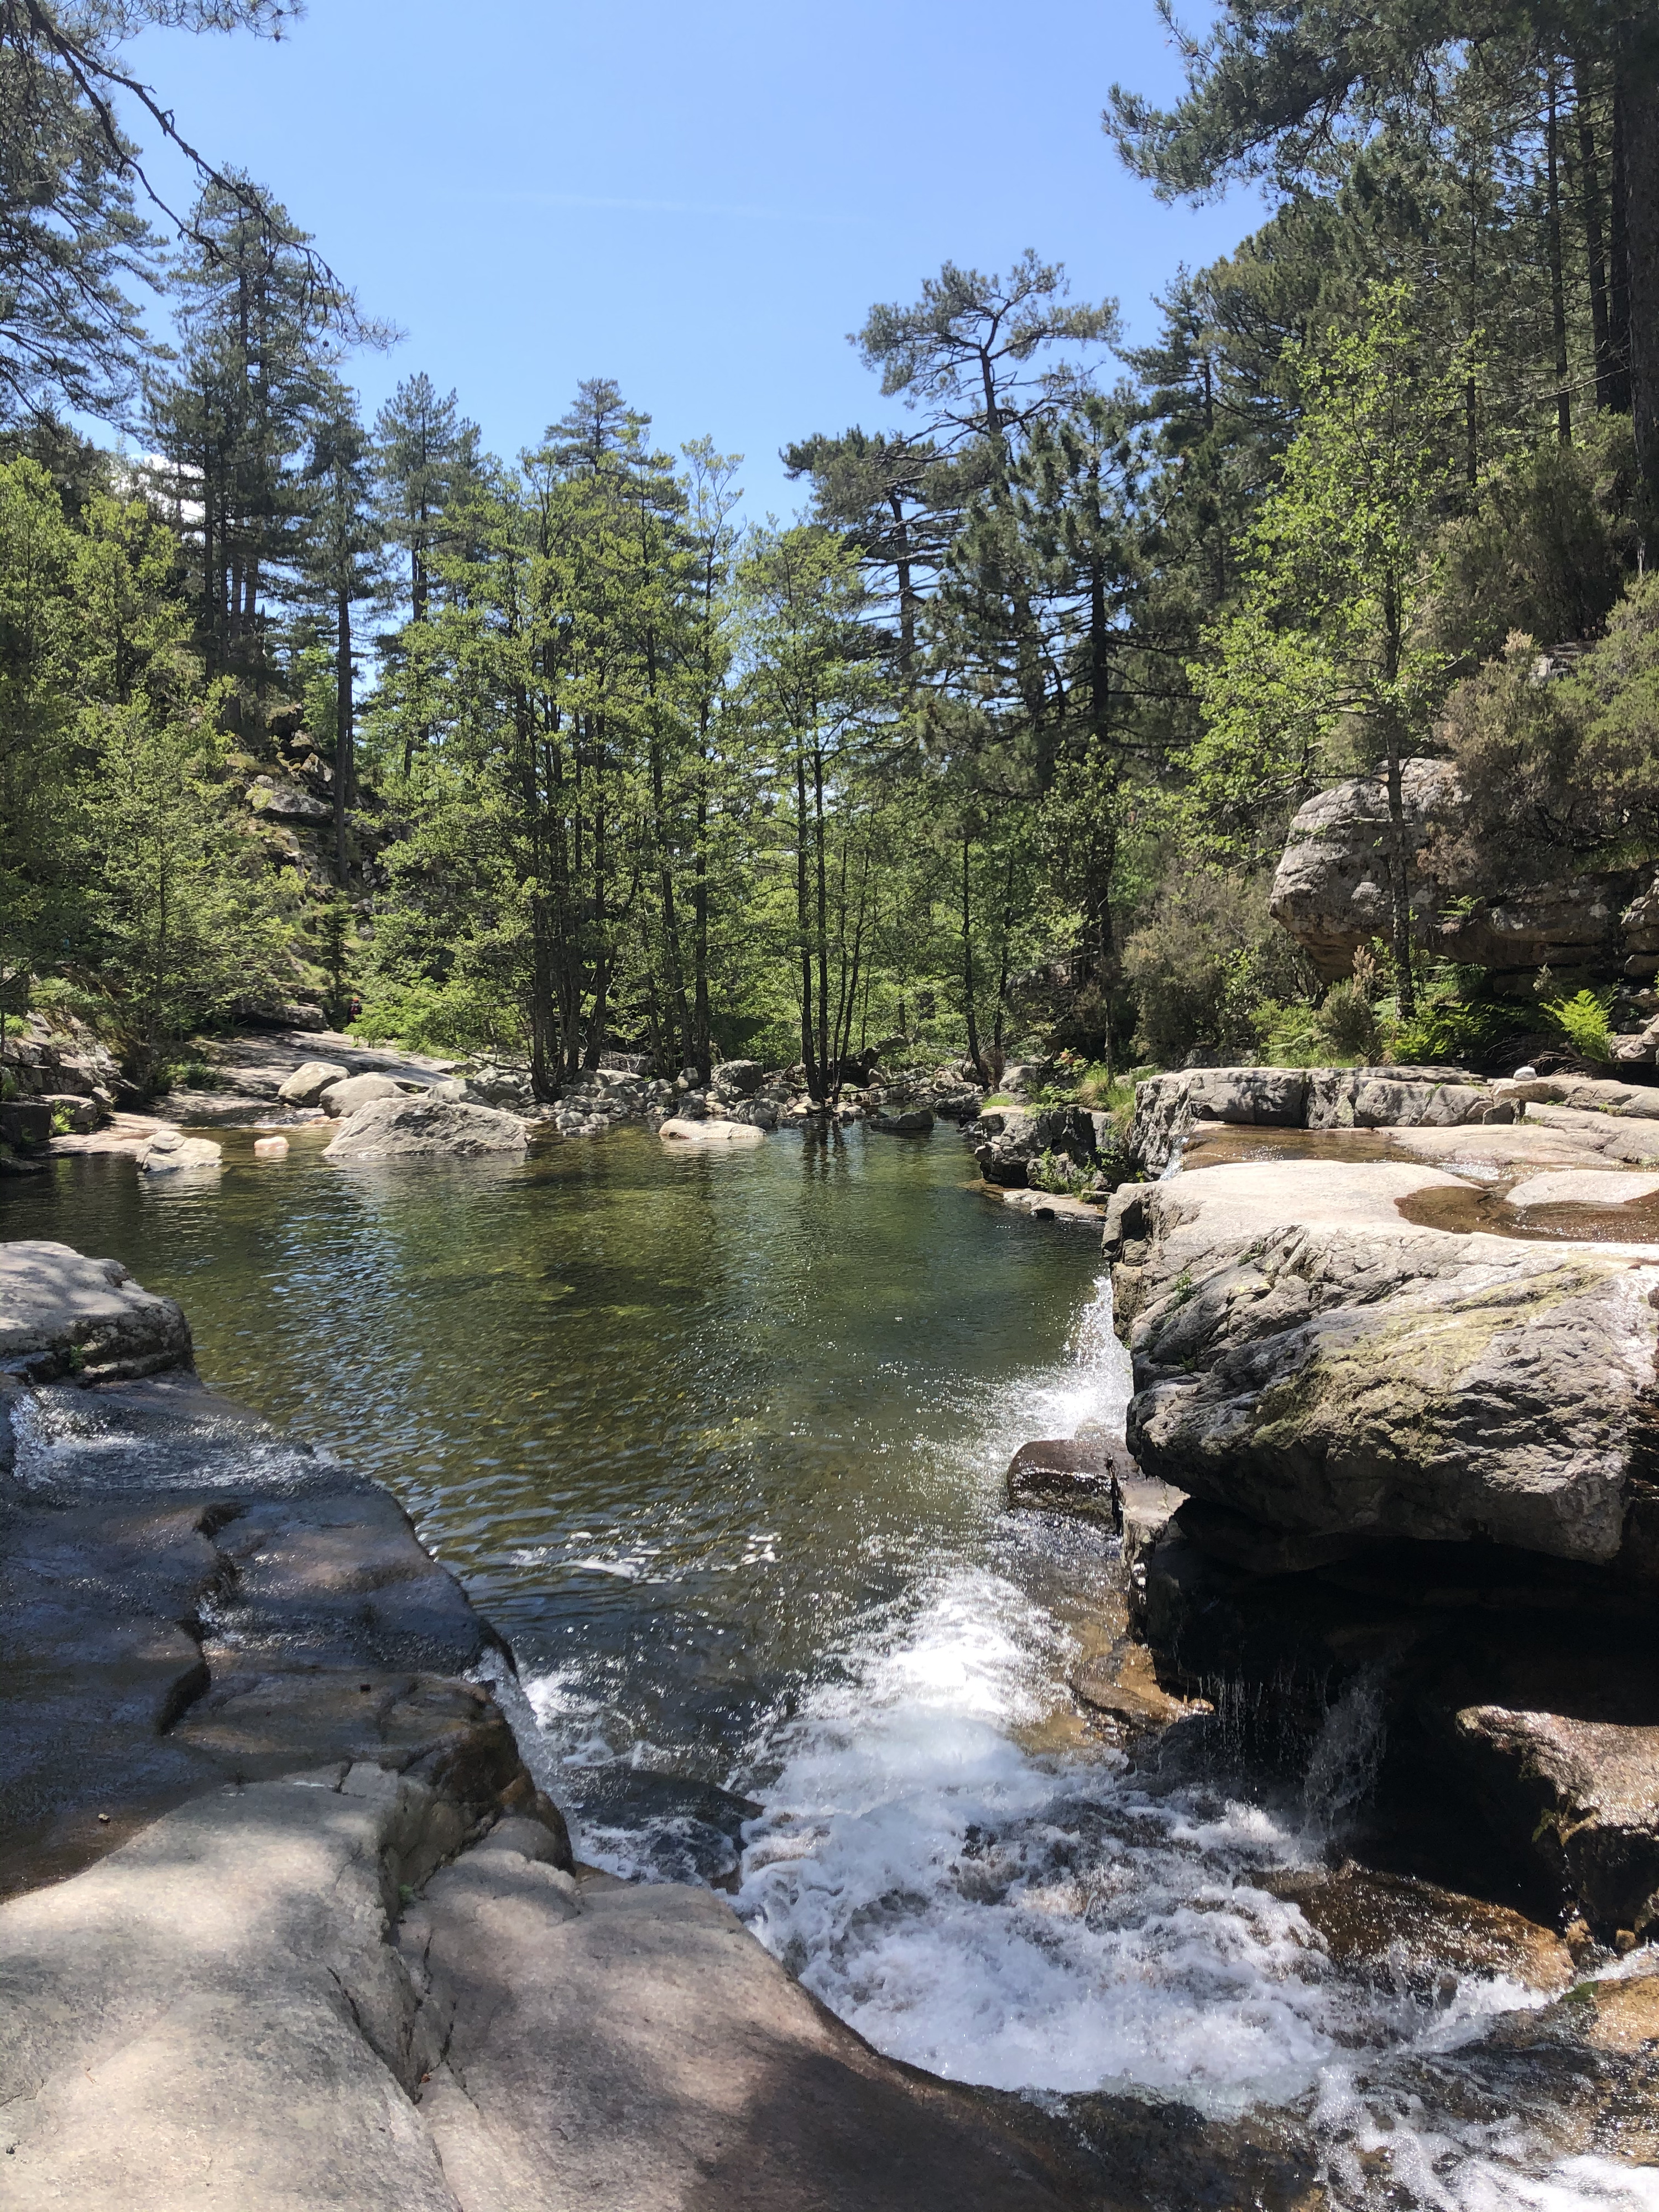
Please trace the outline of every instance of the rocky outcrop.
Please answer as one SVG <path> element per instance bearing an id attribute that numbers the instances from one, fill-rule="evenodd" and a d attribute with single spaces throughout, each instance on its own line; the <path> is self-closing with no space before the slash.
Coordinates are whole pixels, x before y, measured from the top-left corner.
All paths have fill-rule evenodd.
<path id="1" fill-rule="evenodd" d="M 1592 1246 L 1534 1245 L 1416 1227 L 1401 1218 L 1399 1201 L 1457 1178 L 1401 1163 L 1321 1163 L 1316 1174 L 1277 1163 L 1212 1168 L 1119 1194 L 1109 1218 L 1108 1244 L 1120 1260 L 1121 1312 L 1137 1366 L 1128 1444 L 1144 1471 L 1273 1528 L 1321 1535 L 1390 1534 L 1433 1541 L 1477 1540 L 1606 1565 L 1620 1553 L 1634 1487 L 1648 1462 L 1659 1321 L 1648 1294 L 1659 1285 L 1659 1252 L 1645 1265 Z"/>
<path id="2" fill-rule="evenodd" d="M 1139 1084 L 1127 1150 L 1136 1164 L 1147 1174 L 1162 1174 L 1196 1127 L 1214 1122 L 1242 1127 L 1308 1129 L 1456 1127 L 1489 1121 L 1514 1121 L 1517 1106 L 1510 1087 L 1491 1085 L 1455 1066 L 1392 1066 L 1354 1068 L 1285 1068 L 1244 1066 L 1198 1069 L 1148 1078 Z"/>
<path id="3" fill-rule="evenodd" d="M 1117 1316 L 1135 1361 L 1127 1442 L 1142 1472 L 1189 1493 L 1139 1560 L 1130 1608 L 1170 1689 L 1228 1696 L 1261 1754 L 1305 1762 L 1329 1711 L 1358 1682 L 1386 1723 L 1378 1816 L 1419 1825 L 1437 1818 L 1484 1816 L 1490 1848 L 1548 1911 L 1564 1896 L 1603 1941 L 1659 1926 L 1659 1678 L 1650 1638 L 1658 1567 L 1659 1246 L 1572 1239 L 1574 1212 L 1597 1229 L 1654 1188 L 1654 1177 L 1610 1170 L 1583 1149 L 1558 1153 L 1561 1133 L 1526 1123 L 1462 1133 L 1421 1127 L 1413 1141 L 1455 1140 L 1470 1179 L 1402 1158 L 1279 1160 L 1202 1168 L 1118 1192 L 1107 1217 Z M 1516 1224 L 1547 1208 L 1548 1236 L 1455 1231 L 1430 1224 L 1478 1194 Z M 1644 1121 L 1580 1115 L 1634 1135 Z"/>
<path id="4" fill-rule="evenodd" d="M 47 1016 L 35 1011 L 26 1017 L 21 1035 L 7 1030 L 0 1060 L 15 1097 L 31 1099 L 64 1094 L 94 1103 L 100 1119 L 129 1091 L 112 1054 L 84 1024 L 67 1014 Z"/>
<path id="5" fill-rule="evenodd" d="M 1406 834 L 1413 864 L 1413 921 L 1417 939 L 1448 958 L 1487 969 L 1499 988 L 1524 993 L 1544 968 L 1569 989 L 1592 977 L 1646 980 L 1659 973 L 1659 892 L 1650 870 L 1581 875 L 1513 891 L 1497 890 L 1479 871 L 1431 870 L 1426 860 L 1432 824 L 1455 811 L 1457 794 L 1452 764 L 1443 760 L 1416 759 L 1403 764 Z M 1386 792 L 1381 777 L 1351 779 L 1310 799 L 1294 817 L 1271 894 L 1271 913 L 1303 948 L 1322 978 L 1331 981 L 1350 974 L 1355 952 L 1392 930 L 1385 864 L 1389 831 Z"/>
<path id="6" fill-rule="evenodd" d="M 428 1094 L 418 1096 L 383 1097 L 371 1101 L 348 1116 L 323 1156 L 339 1160 L 399 1158 L 459 1158 L 522 1155 L 528 1143 L 526 1125 L 514 1115 Z"/>
<path id="7" fill-rule="evenodd" d="M 343 1065 L 335 1062 L 312 1060 L 304 1061 L 281 1082 L 276 1093 L 278 1099 L 287 1104 L 302 1107 L 317 1106 L 325 1090 L 347 1079 L 349 1072 Z"/>
<path id="8" fill-rule="evenodd" d="M 388 1076 L 367 1073 L 331 1082 L 321 1090 L 315 1102 L 332 1118 L 343 1120 L 368 1103 L 378 1099 L 399 1097 L 405 1095 L 404 1087 Z"/>
<path id="9" fill-rule="evenodd" d="M 1039 1162 L 1046 1153 L 1061 1176 L 1084 1181 L 1116 1161 L 1118 1149 L 1110 1117 L 1073 1104 L 1034 1110 L 1012 1106 L 985 1109 L 967 1133 L 975 1146 L 975 1159 L 983 1180 L 1015 1189 L 1027 1187 Z"/>
<path id="10" fill-rule="evenodd" d="M 43 1381 L 71 1372 L 94 1381 L 131 1377 L 190 1365 L 191 1338 L 182 1310 L 174 1301 L 144 1291 L 115 1260 L 88 1258 L 61 1243 L 21 1240 L 0 1245 L 0 1369 L 12 1375 Z"/>

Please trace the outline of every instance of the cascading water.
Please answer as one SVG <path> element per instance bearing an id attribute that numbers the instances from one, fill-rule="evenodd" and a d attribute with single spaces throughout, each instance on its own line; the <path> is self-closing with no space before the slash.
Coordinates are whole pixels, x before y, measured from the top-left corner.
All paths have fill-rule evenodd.
<path id="1" fill-rule="evenodd" d="M 1331 1706 L 1298 1787 L 1248 1782 L 1253 1746 L 1274 1750 L 1272 1705 L 1220 1686 L 1206 1756 L 1136 1769 L 1079 1715 L 1066 1681 L 1123 1620 L 1115 1561 L 1098 1525 L 1001 1510 L 1003 1470 L 1018 1444 L 1121 1419 L 1128 1379 L 1105 1287 L 1076 1231 L 1017 1218 L 969 1191 L 954 1140 L 785 1139 L 723 1163 L 669 1158 L 652 1137 L 547 1148 L 510 1172 L 468 1179 L 464 1207 L 439 1174 L 339 1176 L 299 1139 L 279 1173 L 256 1169 L 234 1131 L 212 1190 L 163 1197 L 91 1160 L 5 1188 L 9 1231 L 111 1252 L 189 1310 L 204 1375 L 296 1434 L 390 1481 L 518 1650 L 525 1687 L 502 1686 L 540 1778 L 573 1813 L 582 1855 L 636 1876 L 723 1881 L 755 1931 L 872 2041 L 945 2073 L 1054 2098 L 1112 2084 L 1226 2115 L 1254 2106 L 1316 2140 L 1339 2207 L 1659 2210 L 1652 2172 L 1578 2156 L 1570 2132 L 1454 2094 L 1444 2072 L 1497 2013 L 1540 2000 L 1494 1972 L 1353 1972 L 1300 1905 L 1370 1782 L 1379 1712 L 1362 1682 Z M 1079 1316 L 1067 1358 L 1051 1361 L 1067 1314 Z M 1318 1686 L 1297 1685 L 1296 1728 Z"/>

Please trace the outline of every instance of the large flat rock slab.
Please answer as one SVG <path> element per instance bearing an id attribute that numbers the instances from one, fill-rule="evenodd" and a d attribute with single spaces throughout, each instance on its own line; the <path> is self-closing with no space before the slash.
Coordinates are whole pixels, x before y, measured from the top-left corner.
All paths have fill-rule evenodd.
<path id="1" fill-rule="evenodd" d="M 461 1821 L 435 1794 L 379 1772 L 336 1770 L 311 1786 L 292 1781 L 222 1791 L 177 1811 L 78 1877 L 0 1906 L 0 2144 L 9 2209 L 121 2206 L 124 2212 L 457 2212 L 434 2144 L 412 2100 L 408 2044 L 417 2006 L 387 1936 L 389 1852 L 417 1876 L 461 1839 Z"/>
<path id="2" fill-rule="evenodd" d="M 0 1369 L 41 1381 L 72 1372 L 93 1380 L 129 1377 L 189 1364 L 191 1354 L 191 1332 L 177 1303 L 143 1289 L 118 1261 L 83 1255 L 65 1244 L 43 1240 L 21 1240 L 0 1245 Z"/>
<path id="3" fill-rule="evenodd" d="M 0 2135 L 5 2203 L 21 2212 L 106 2205 L 153 2212 L 1042 2212 L 1120 2201 L 1079 2184 L 1066 2132 L 1014 2100 L 958 2089 L 882 2059 L 816 2004 L 709 1891 L 572 1881 L 544 1827 L 517 1817 L 487 1830 L 450 1790 L 358 1764 L 214 1794 L 175 1811 L 76 1879 L 0 1906 Z"/>
<path id="4" fill-rule="evenodd" d="M 435 1878 L 403 1936 L 447 2049 L 421 2102 L 449 2185 L 465 2212 L 573 2212 L 575 2207 L 650 2212 L 1027 2212 L 1079 2201 L 1040 2152 L 1000 2124 L 989 2103 L 882 2059 L 793 1982 L 713 1892 L 678 1886 L 581 1885 L 577 1908 L 547 1870 L 512 1855 L 477 1851 Z"/>
<path id="5" fill-rule="evenodd" d="M 1655 1397 L 1659 1249 L 1460 1235 L 1403 1220 L 1400 1202 L 1454 1182 L 1435 1170 L 1382 1161 L 1372 1164 L 1268 1163 L 1209 1168 L 1118 1195 L 1108 1220 L 1120 1319 L 1136 1362 L 1127 1442 L 1144 1472 L 1276 1530 L 1510 1545 L 1570 1560 L 1609 1564 L 1621 1553 L 1629 1515 L 1645 1484 Z"/>
<path id="6" fill-rule="evenodd" d="M 14 1391 L 9 1472 L 0 1471 L 0 1894 L 73 1873 L 174 1803 L 237 1776 L 253 1780 L 333 1759 L 382 1759 L 404 1767 L 459 1752 L 518 1770 L 509 1731 L 486 1693 L 462 1678 L 498 1656 L 500 1644 L 451 1575 L 428 1555 L 390 1493 L 309 1453 L 179 1371 L 135 1382 Z"/>

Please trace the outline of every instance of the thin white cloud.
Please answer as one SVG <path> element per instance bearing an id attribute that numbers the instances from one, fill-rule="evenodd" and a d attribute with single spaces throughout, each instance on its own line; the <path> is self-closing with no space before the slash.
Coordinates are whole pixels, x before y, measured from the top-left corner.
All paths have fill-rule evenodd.
<path id="1" fill-rule="evenodd" d="M 457 199 L 480 204 L 535 206 L 574 210 L 612 211 L 682 217 L 860 228 L 869 227 L 855 217 L 800 210 L 725 204 L 615 197 L 533 191 L 463 191 L 453 195 Z"/>

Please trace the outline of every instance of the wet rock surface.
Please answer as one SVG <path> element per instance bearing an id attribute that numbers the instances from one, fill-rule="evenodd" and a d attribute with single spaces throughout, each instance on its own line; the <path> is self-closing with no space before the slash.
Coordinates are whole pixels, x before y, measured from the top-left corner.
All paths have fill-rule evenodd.
<path id="1" fill-rule="evenodd" d="M 0 1890 L 25 1886 L 71 1870 L 170 1804 L 230 1779 L 272 1776 L 331 1759 L 370 1759 L 428 1772 L 459 1757 L 480 1761 L 507 1787 L 523 1772 L 508 1729 L 486 1692 L 463 1680 L 500 1648 L 453 1578 L 428 1555 L 391 1495 L 289 1443 L 176 1365 L 173 1371 L 137 1382 L 13 1391 L 11 1457 L 0 1498 Z"/>
<path id="2" fill-rule="evenodd" d="M 1201 1167 L 1117 1194 L 1108 1218 L 1120 1327 L 1135 1360 L 1127 1439 L 1140 1469 L 1190 1493 L 1137 1559 L 1130 1609 L 1168 1690 L 1231 1701 L 1232 1724 L 1261 1756 L 1305 1761 L 1328 1717 L 1346 1701 L 1372 1715 L 1370 1744 L 1350 1779 L 1407 1864 L 1445 1868 L 1550 1915 L 1575 1916 L 1596 1942 L 1630 1945 L 1659 1923 L 1659 1679 L 1650 1648 L 1659 1245 L 1572 1240 L 1572 1224 L 1646 1205 L 1650 1177 L 1537 1150 L 1565 1133 L 1526 1124 L 1406 1131 L 1396 1144 L 1437 1142 L 1445 1167 L 1316 1156 Z M 1446 1218 L 1478 1199 L 1489 1212 L 1547 1217 L 1550 1242 L 1454 1231 Z"/>

